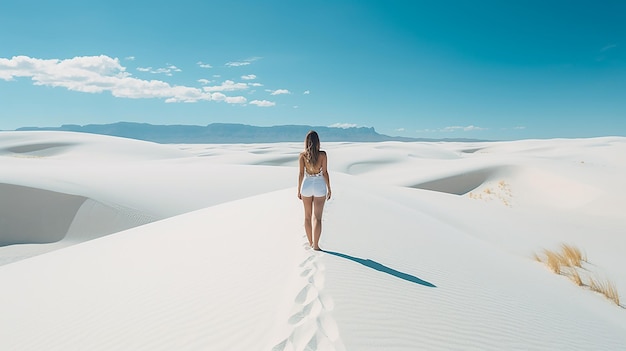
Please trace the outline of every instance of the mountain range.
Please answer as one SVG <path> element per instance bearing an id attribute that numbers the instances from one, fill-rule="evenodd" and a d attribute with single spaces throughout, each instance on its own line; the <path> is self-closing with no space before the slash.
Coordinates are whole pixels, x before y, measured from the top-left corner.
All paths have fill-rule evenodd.
<path id="1" fill-rule="evenodd" d="M 316 130 L 323 141 L 328 142 L 346 141 L 355 142 L 406 141 L 479 141 L 474 139 L 464 139 L 460 138 L 440 139 L 415 138 L 391 136 L 377 133 L 374 128 L 362 127 L 343 128 L 320 126 L 296 125 L 285 125 L 264 127 L 240 124 L 214 123 L 205 126 L 189 125 L 154 125 L 145 123 L 123 122 L 111 123 L 113 124 L 65 125 L 58 127 L 28 127 L 18 128 L 17 131 L 68 131 L 107 135 L 163 143 L 262 143 L 285 142 L 301 142 L 309 130 Z"/>

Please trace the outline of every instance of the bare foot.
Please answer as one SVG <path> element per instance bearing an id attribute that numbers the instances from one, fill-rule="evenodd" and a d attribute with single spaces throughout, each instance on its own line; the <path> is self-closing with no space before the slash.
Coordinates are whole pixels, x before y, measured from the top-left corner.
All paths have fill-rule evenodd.
<path id="1" fill-rule="evenodd" d="M 316 251 L 322 251 L 320 247 L 318 246 L 319 247 L 314 247 L 312 248 Z"/>

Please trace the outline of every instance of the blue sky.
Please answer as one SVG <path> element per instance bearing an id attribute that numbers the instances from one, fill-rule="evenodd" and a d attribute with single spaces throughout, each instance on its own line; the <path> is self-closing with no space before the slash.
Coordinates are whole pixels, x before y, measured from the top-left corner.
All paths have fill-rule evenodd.
<path id="1" fill-rule="evenodd" d="M 391 1 L 273 1 L 160 1 L 142 2 L 120 1 L 23 1 L 0 1 L 0 131 L 26 126 L 59 126 L 63 124 L 96 124 L 130 121 L 157 124 L 185 124 L 204 125 L 215 122 L 240 123 L 263 126 L 290 124 L 374 127 L 379 133 L 412 137 L 510 139 L 626 135 L 626 1 Z"/>

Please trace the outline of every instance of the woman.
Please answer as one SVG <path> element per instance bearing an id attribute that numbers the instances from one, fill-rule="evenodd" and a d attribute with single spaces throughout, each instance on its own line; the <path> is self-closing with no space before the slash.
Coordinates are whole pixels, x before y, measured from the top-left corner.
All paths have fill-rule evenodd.
<path id="1" fill-rule="evenodd" d="M 321 223 L 322 216 L 325 200 L 330 199 L 331 195 L 331 190 L 329 177 L 327 169 L 327 156 L 326 152 L 320 150 L 320 142 L 318 134 L 314 131 L 310 131 L 306 136 L 305 141 L 305 148 L 299 157 L 298 198 L 302 200 L 304 205 L 304 226 L 309 244 L 315 251 L 320 251 L 319 242 L 322 228 Z"/>

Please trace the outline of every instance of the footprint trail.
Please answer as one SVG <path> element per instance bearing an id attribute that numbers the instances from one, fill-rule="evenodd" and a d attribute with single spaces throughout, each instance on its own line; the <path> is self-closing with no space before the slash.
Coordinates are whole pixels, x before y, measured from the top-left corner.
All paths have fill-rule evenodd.
<path id="1" fill-rule="evenodd" d="M 304 245 L 308 253 L 308 257 L 299 265 L 299 278 L 302 282 L 302 287 L 293 299 L 293 305 L 287 322 L 289 326 L 287 335 L 270 350 L 275 351 L 311 351 L 315 350 L 336 351 L 344 351 L 345 348 L 340 338 L 338 327 L 332 316 L 334 305 L 332 298 L 324 293 L 325 275 L 325 267 L 318 259 L 324 254 L 308 248 L 308 241 Z"/>

